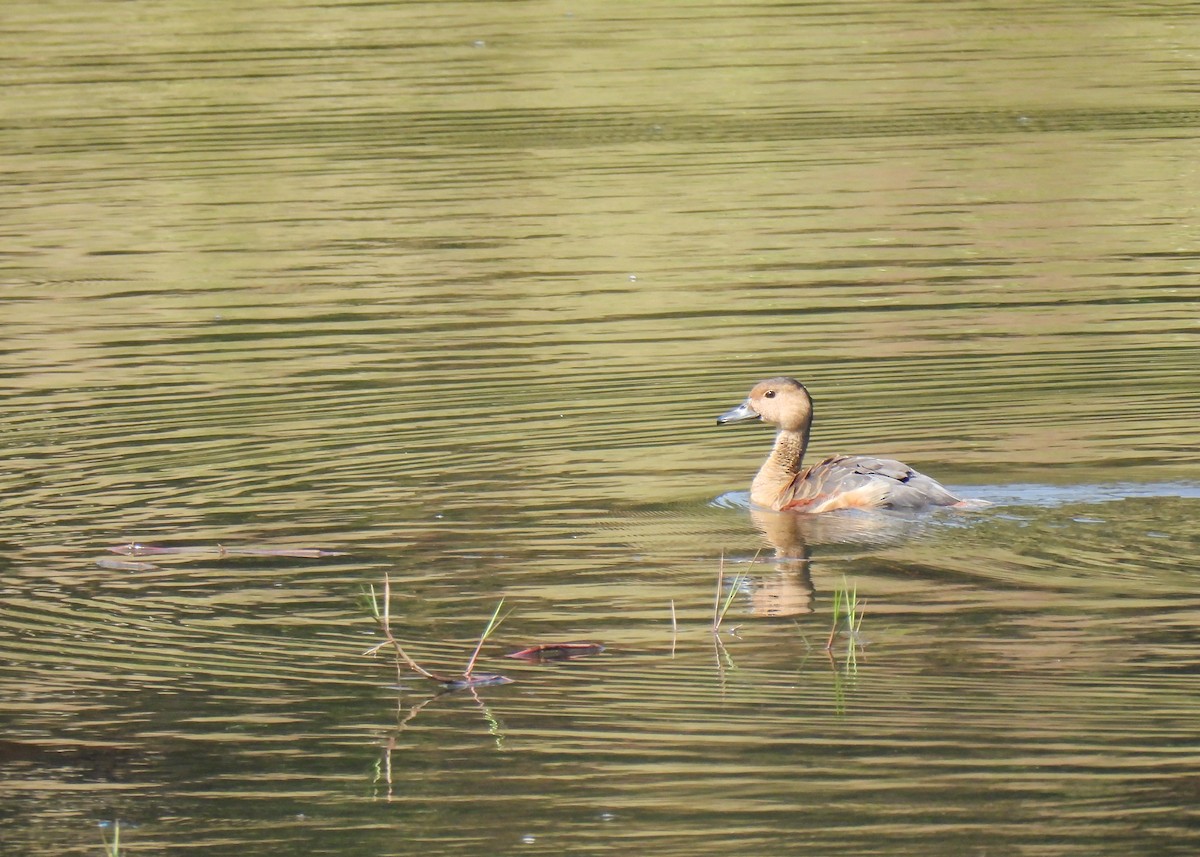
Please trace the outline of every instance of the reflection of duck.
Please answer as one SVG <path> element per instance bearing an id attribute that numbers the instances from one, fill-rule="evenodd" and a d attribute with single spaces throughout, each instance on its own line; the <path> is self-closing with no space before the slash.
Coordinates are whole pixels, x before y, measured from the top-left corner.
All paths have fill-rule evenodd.
<path id="1" fill-rule="evenodd" d="M 753 615 L 761 617 L 778 617 L 812 613 L 815 591 L 811 573 L 812 547 L 824 545 L 828 550 L 845 555 L 845 545 L 870 549 L 900 542 L 921 533 L 925 523 L 920 516 L 884 512 L 831 515 L 806 515 L 751 506 L 749 511 L 753 524 L 774 551 L 774 571 L 748 580 L 747 585 Z"/>
<path id="2" fill-rule="evenodd" d="M 802 459 L 808 444 L 813 414 L 812 399 L 804 386 L 793 378 L 777 377 L 760 382 L 753 388 L 744 403 L 717 417 L 718 426 L 757 418 L 778 426 L 773 450 L 754 478 L 751 489 L 751 502 L 769 509 L 814 513 L 845 509 L 920 509 L 938 506 L 953 506 L 965 503 L 936 481 L 895 460 L 858 456 L 833 456 L 802 470 Z"/>
<path id="3" fill-rule="evenodd" d="M 752 504 L 749 509 L 751 521 L 774 552 L 774 572 L 750 579 L 746 584 L 753 614 L 760 617 L 776 617 L 812 613 L 815 596 L 811 567 L 821 557 L 837 562 L 858 556 L 860 552 L 896 545 L 920 536 L 931 526 L 937 526 L 927 515 L 892 511 L 863 511 L 849 510 L 839 514 L 815 515 L 773 510 Z M 813 559 L 813 547 L 820 553 L 818 559 Z"/>
<path id="4" fill-rule="evenodd" d="M 751 516 L 754 524 L 775 550 L 775 574 L 752 578 L 748 584 L 752 615 L 760 617 L 782 617 L 813 613 L 814 590 L 810 569 L 810 553 L 807 541 L 797 525 L 804 519 L 797 515 L 751 508 Z"/>

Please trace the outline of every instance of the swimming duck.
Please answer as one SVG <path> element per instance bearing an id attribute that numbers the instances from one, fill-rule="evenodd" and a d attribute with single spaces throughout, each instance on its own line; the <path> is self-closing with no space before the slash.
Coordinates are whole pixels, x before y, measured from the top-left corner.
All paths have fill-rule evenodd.
<path id="1" fill-rule="evenodd" d="M 894 509 L 917 510 L 931 507 L 967 504 L 936 481 L 896 460 L 859 456 L 833 456 L 802 470 L 802 461 L 809 439 L 813 413 L 812 399 L 804 385 L 791 377 L 776 377 L 759 382 L 750 392 L 746 401 L 716 418 L 718 426 L 756 419 L 778 426 L 773 450 L 754 478 L 751 488 L 751 501 L 756 505 L 776 510 L 818 513 L 842 509 Z"/>

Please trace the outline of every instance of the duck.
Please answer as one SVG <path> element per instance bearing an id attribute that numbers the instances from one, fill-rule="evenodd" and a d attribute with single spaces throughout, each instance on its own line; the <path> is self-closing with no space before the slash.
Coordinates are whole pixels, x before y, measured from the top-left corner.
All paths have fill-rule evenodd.
<path id="1" fill-rule="evenodd" d="M 806 387 L 795 378 L 780 376 L 761 381 L 753 387 L 744 402 L 717 417 L 716 422 L 721 426 L 753 420 L 759 420 L 777 427 L 774 447 L 752 482 L 750 498 L 753 505 L 766 509 L 816 514 L 845 509 L 886 509 L 917 511 L 940 507 L 967 507 L 981 502 L 960 499 L 938 482 L 897 460 L 855 455 L 834 455 L 803 469 L 802 463 L 809 441 L 813 415 L 813 400 Z"/>

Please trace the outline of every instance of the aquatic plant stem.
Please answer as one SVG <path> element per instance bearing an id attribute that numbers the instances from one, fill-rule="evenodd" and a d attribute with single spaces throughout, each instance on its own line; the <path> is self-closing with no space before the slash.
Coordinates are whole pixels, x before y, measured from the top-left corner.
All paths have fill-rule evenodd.
<path id="1" fill-rule="evenodd" d="M 714 598 L 713 617 L 713 630 L 715 634 L 719 630 L 720 602 L 723 587 L 724 571 L 724 551 L 722 550 L 719 561 L 718 576 Z"/>
<path id="2" fill-rule="evenodd" d="M 390 624 L 390 576 L 385 572 L 384 581 L 383 605 L 381 610 L 374 598 L 374 590 L 372 585 L 372 594 L 373 610 L 380 623 L 381 629 L 385 637 L 385 641 L 371 648 L 364 654 L 373 655 L 386 646 L 390 644 L 395 652 L 398 660 L 402 661 L 412 670 L 425 678 L 445 684 L 455 681 L 456 679 L 436 674 L 422 667 L 406 653 L 391 631 Z"/>
<path id="3" fill-rule="evenodd" d="M 860 602 L 857 597 L 857 584 L 851 587 L 844 576 L 842 586 L 834 590 L 832 613 L 833 614 L 831 630 L 825 647 L 827 651 L 831 652 L 843 618 L 845 622 L 845 632 L 851 648 L 862 645 L 859 635 L 865 612 L 865 600 Z"/>
<path id="4" fill-rule="evenodd" d="M 719 567 L 718 577 L 714 605 L 713 633 L 719 633 L 720 627 L 738 592 L 749 576 L 749 571 L 740 571 L 735 576 L 723 601 L 721 599 L 724 576 L 724 552 L 722 551 Z M 755 554 L 750 563 L 752 565 L 756 563 L 761 552 L 761 547 Z"/>
<path id="5" fill-rule="evenodd" d="M 675 604 L 673 599 L 670 600 L 671 622 L 672 631 L 671 652 L 672 659 L 675 657 L 677 642 L 677 631 L 678 627 Z"/>
<path id="6" fill-rule="evenodd" d="M 111 844 L 102 833 L 102 841 L 105 849 L 106 857 L 119 857 L 120 851 L 120 823 L 118 818 L 113 825 L 113 838 Z"/>
<path id="7" fill-rule="evenodd" d="M 835 589 L 832 611 L 833 615 L 831 629 L 825 648 L 827 652 L 831 652 L 834 644 L 840 619 L 840 612 L 843 592 L 839 589 Z"/>
<path id="8" fill-rule="evenodd" d="M 501 598 L 494 611 L 487 625 L 481 635 L 463 673 L 463 679 L 469 679 L 473 670 L 481 649 L 485 642 L 493 631 L 500 625 L 503 620 L 499 615 L 505 600 Z"/>

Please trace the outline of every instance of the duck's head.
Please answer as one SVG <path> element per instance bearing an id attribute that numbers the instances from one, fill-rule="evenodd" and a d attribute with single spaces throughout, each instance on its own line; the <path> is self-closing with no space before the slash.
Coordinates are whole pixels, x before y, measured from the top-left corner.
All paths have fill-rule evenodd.
<path id="1" fill-rule="evenodd" d="M 743 403 L 717 417 L 717 425 L 723 425 L 755 419 L 776 425 L 783 431 L 803 432 L 810 425 L 812 417 L 812 400 L 806 388 L 794 378 L 780 376 L 759 382 L 751 391 Z"/>

